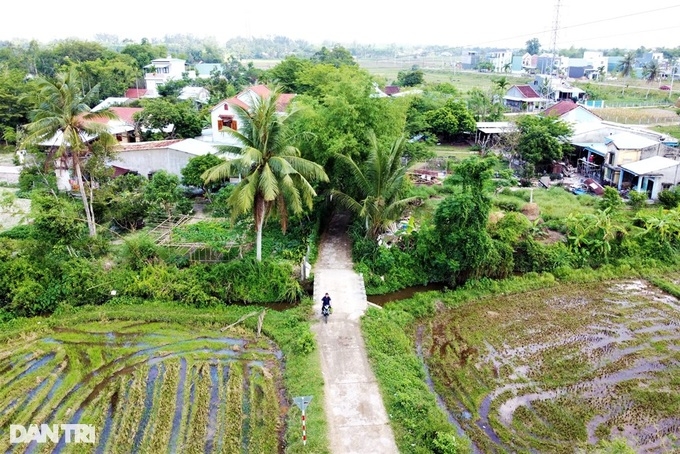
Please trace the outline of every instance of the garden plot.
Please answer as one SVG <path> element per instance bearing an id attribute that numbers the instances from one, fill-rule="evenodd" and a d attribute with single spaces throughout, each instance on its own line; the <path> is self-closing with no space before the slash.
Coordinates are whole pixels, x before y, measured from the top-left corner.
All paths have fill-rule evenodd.
<path id="1" fill-rule="evenodd" d="M 452 413 L 481 452 L 569 452 L 595 444 L 600 440 L 622 437 L 638 452 L 669 452 L 680 448 L 680 303 L 647 282 L 631 281 L 555 288 L 498 298 L 443 311 L 422 331 L 422 350 L 437 390 Z"/>
<path id="2" fill-rule="evenodd" d="M 47 336 L 10 341 L 0 349 L 0 452 L 96 452 L 101 453 L 158 452 L 217 453 L 250 452 L 277 452 L 283 449 L 285 407 L 281 377 L 281 352 L 265 338 L 257 339 L 245 330 L 234 337 L 224 337 L 209 331 L 198 333 L 179 326 L 163 323 L 127 322 L 82 323 L 77 329 L 55 328 Z M 42 424 L 93 424 L 96 432 L 96 446 L 59 443 L 9 445 L 9 424 Z"/>

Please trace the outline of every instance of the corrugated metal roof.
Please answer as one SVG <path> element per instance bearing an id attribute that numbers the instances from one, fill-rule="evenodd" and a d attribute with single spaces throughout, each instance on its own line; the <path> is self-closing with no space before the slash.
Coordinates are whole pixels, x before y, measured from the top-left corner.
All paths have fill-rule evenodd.
<path id="1" fill-rule="evenodd" d="M 658 156 L 654 156 L 652 157 L 635 162 L 621 165 L 620 167 L 630 173 L 637 175 L 649 175 L 658 174 L 661 170 L 680 165 L 680 162 L 669 158 Z"/>
<path id="2" fill-rule="evenodd" d="M 621 132 L 610 136 L 605 139 L 605 144 L 613 143 L 616 148 L 621 149 L 629 149 L 633 150 L 642 149 L 658 145 L 659 142 L 656 142 L 640 135 L 628 132 Z"/>
<path id="3" fill-rule="evenodd" d="M 197 156 L 205 155 L 210 154 L 216 154 L 219 150 L 214 146 L 208 143 L 194 139 L 185 139 L 174 143 L 168 146 L 168 148 L 190 154 Z"/>

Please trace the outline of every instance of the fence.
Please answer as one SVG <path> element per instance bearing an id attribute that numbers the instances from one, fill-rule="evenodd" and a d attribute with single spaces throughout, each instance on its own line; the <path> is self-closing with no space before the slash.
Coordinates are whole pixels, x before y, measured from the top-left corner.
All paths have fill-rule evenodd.
<path id="1" fill-rule="evenodd" d="M 596 109 L 601 108 L 625 108 L 648 107 L 668 107 L 673 104 L 669 101 L 660 101 L 656 100 L 648 101 L 622 102 L 613 102 L 601 100 L 588 100 L 581 103 L 586 107 L 588 107 Z"/>

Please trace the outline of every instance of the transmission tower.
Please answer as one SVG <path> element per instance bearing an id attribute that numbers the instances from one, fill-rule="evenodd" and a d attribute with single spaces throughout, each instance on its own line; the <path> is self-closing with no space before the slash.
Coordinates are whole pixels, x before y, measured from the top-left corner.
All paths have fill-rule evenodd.
<path id="1" fill-rule="evenodd" d="M 560 8 L 561 4 L 561 0 L 556 0 L 555 9 L 555 13 L 553 22 L 552 35 L 552 45 L 550 65 L 550 69 L 549 78 L 550 82 L 547 95 L 551 99 L 553 94 L 552 81 L 552 76 L 554 68 L 557 50 L 557 44 L 559 25 Z"/>

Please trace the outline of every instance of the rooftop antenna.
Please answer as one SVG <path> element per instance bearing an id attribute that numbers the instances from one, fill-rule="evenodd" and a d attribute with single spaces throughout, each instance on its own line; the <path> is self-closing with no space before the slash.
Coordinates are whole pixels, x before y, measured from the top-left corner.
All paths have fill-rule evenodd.
<path id="1" fill-rule="evenodd" d="M 547 98 L 552 98 L 553 94 L 552 82 L 552 78 L 555 62 L 557 50 L 557 44 L 559 25 L 559 16 L 560 12 L 561 0 L 556 0 L 555 9 L 555 13 L 553 22 L 552 37 L 552 45 L 549 76 L 550 83 L 547 89 Z"/>

